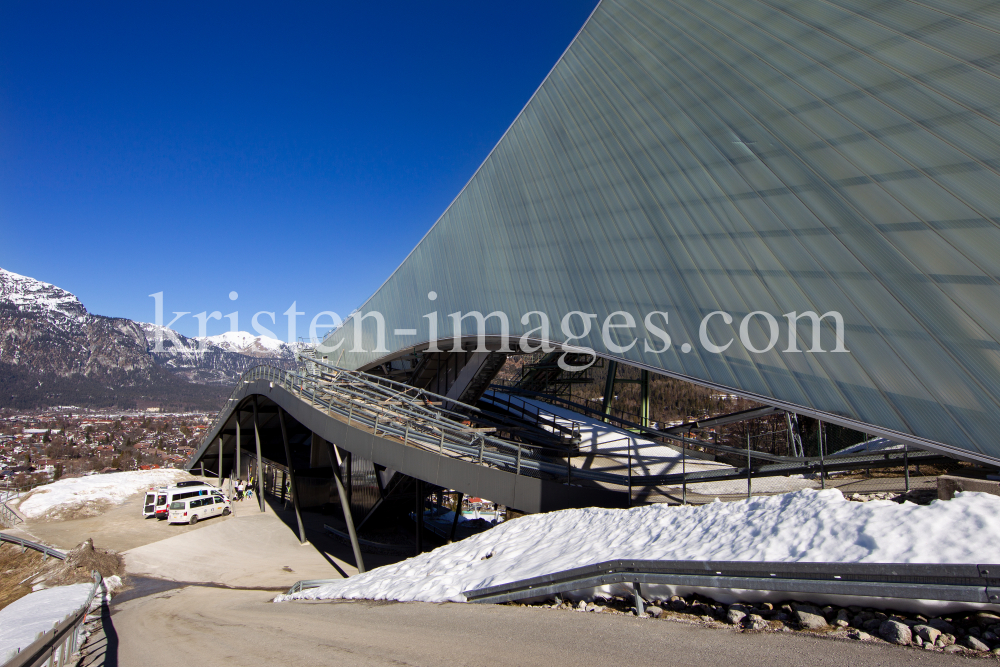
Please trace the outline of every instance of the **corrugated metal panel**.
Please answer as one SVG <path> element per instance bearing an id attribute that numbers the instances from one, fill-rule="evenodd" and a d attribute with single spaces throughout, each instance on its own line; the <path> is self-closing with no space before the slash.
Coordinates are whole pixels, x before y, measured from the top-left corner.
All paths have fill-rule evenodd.
<path id="1" fill-rule="evenodd" d="M 427 313 L 437 311 L 443 336 L 452 312 L 504 310 L 515 336 L 527 330 L 519 316 L 533 310 L 547 312 L 555 323 L 572 309 L 605 316 L 624 309 L 640 320 L 649 311 L 669 311 L 672 345 L 664 353 L 647 352 L 641 342 L 625 354 L 608 353 L 597 326 L 583 343 L 613 358 L 1000 458 L 1000 135 L 1000 10 L 997 3 L 716 0 L 692 2 L 605 0 L 478 172 L 413 252 L 363 308 L 386 315 L 388 352 L 376 352 L 373 322 L 364 324 L 365 352 L 351 353 L 354 320 L 330 336 L 326 344 L 346 343 L 329 358 L 356 369 L 429 339 Z M 848 353 L 789 353 L 784 326 L 779 346 L 758 355 L 737 342 L 718 355 L 700 345 L 698 326 L 706 315 L 718 309 L 733 315 L 731 326 L 714 317 L 707 330 L 716 342 L 738 337 L 740 321 L 751 311 L 768 311 L 784 323 L 783 312 L 839 311 L 845 319 Z M 769 337 L 757 316 L 747 330 L 754 348 L 765 348 Z M 394 336 L 394 328 L 417 328 L 417 336 Z M 800 332 L 798 348 L 809 349 L 810 341 Z"/>

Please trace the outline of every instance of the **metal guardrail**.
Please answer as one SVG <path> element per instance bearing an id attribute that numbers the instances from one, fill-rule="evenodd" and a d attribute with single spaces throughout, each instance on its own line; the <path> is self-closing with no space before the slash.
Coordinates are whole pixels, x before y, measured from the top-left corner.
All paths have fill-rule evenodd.
<path id="1" fill-rule="evenodd" d="M 0 526 L 7 528 L 13 528 L 19 523 L 23 521 L 17 513 L 5 503 L 0 503 Z"/>
<path id="2" fill-rule="evenodd" d="M 30 645 L 21 649 L 6 661 L 0 667 L 60 667 L 77 662 L 71 658 L 79 651 L 81 636 L 80 627 L 85 623 L 87 615 L 98 591 L 102 586 L 102 579 L 100 574 L 93 571 L 94 584 L 86 603 L 50 630 L 42 634 Z"/>
<path id="3" fill-rule="evenodd" d="M 316 588 L 326 584 L 333 583 L 339 581 L 343 581 L 342 577 L 341 579 L 328 579 L 306 580 L 302 580 L 297 582 L 288 590 L 286 594 L 290 595 L 307 589 Z"/>
<path id="4" fill-rule="evenodd" d="M 0 525 L 6 528 L 13 528 L 18 523 L 23 522 L 23 520 L 16 511 L 7 504 L 10 500 L 20 497 L 20 491 L 11 491 L 7 488 L 0 491 Z"/>
<path id="5" fill-rule="evenodd" d="M 551 595 L 612 584 L 632 584 L 635 591 L 643 584 L 661 584 L 702 588 L 761 590 L 785 593 L 790 596 L 815 594 L 889 598 L 920 599 L 986 604 L 1000 604 L 1000 564 L 908 564 L 785 562 L 614 560 L 500 585 L 465 591 L 467 601 L 481 603 L 500 603 Z"/>
<path id="6" fill-rule="evenodd" d="M 67 558 L 65 553 L 38 543 L 4 533 L 0 533 L 0 542 L 7 542 L 21 545 L 23 547 L 30 548 L 61 560 Z"/>

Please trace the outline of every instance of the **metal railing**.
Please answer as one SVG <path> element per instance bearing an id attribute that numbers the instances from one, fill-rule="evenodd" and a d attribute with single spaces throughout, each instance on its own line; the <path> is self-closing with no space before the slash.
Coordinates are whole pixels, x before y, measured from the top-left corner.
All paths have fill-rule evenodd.
<path id="1" fill-rule="evenodd" d="M 21 545 L 25 549 L 29 548 L 41 552 L 47 556 L 51 556 L 61 560 L 66 559 L 66 554 L 60 551 L 38 543 L 4 533 L 0 533 L 0 542 L 7 542 Z"/>
<path id="2" fill-rule="evenodd" d="M 936 600 L 983 604 L 1000 603 L 1000 564 L 908 564 L 788 562 L 614 560 L 500 585 L 464 591 L 468 602 L 497 603 L 548 596 L 613 584 L 631 584 L 636 591 L 643 584 L 660 584 L 698 588 L 774 591 L 794 595 L 841 595 L 845 596 Z"/>
<path id="3" fill-rule="evenodd" d="M 314 408 L 354 426 L 369 430 L 375 435 L 446 456 L 521 475 L 567 483 L 619 487 L 631 497 L 633 488 L 677 487 L 680 500 L 686 502 L 687 486 L 704 482 L 744 481 L 750 478 L 809 475 L 825 478 L 833 472 L 928 463 L 943 458 L 934 452 L 899 451 L 864 452 L 848 457 L 788 457 L 748 449 L 738 449 L 653 429 L 617 418 L 619 427 L 680 450 L 673 458 L 643 457 L 642 466 L 647 469 L 660 464 L 672 464 L 673 470 L 658 474 L 635 474 L 633 447 L 618 455 L 601 452 L 601 456 L 616 463 L 599 469 L 573 466 L 572 456 L 553 455 L 550 448 L 490 436 L 493 429 L 479 429 L 468 426 L 469 414 L 483 414 L 481 409 L 429 391 L 365 373 L 343 369 L 317 360 L 309 361 L 316 373 L 305 374 L 261 364 L 245 373 L 207 433 L 200 448 L 187 466 L 192 467 L 240 399 L 239 395 L 248 384 L 263 381 L 282 388 Z M 707 450 L 745 462 L 723 468 L 687 472 L 682 460 L 698 463 L 699 452 Z M 588 407 L 559 401 L 564 404 L 592 413 Z"/>
<path id="4" fill-rule="evenodd" d="M 690 484 L 709 482 L 743 482 L 742 491 L 730 493 L 713 490 L 710 495 L 751 495 L 750 479 L 770 477 L 809 476 L 820 479 L 824 488 L 831 474 L 843 474 L 882 469 L 898 468 L 905 481 L 903 490 L 910 491 L 910 467 L 915 466 L 919 471 L 921 464 L 951 465 L 955 461 L 940 453 L 916 449 L 902 445 L 895 448 L 872 451 L 861 450 L 846 455 L 842 452 L 829 452 L 824 455 L 822 446 L 818 456 L 788 456 L 771 453 L 750 447 L 738 448 L 724 445 L 710 440 L 689 438 L 675 432 L 678 427 L 654 428 L 611 414 L 606 415 L 590 406 L 576 403 L 561 397 L 515 388 L 510 388 L 494 385 L 492 389 L 508 391 L 520 396 L 557 405 L 589 417 L 603 421 L 647 439 L 665 444 L 681 451 L 682 457 L 693 464 L 705 456 L 699 452 L 711 453 L 716 460 L 738 461 L 725 470 L 710 470 L 647 476 L 629 474 L 632 487 L 657 487 L 668 486 L 682 488 L 681 497 L 687 495 L 683 488 Z M 656 462 L 647 458 L 647 464 Z"/>
<path id="5" fill-rule="evenodd" d="M 371 430 L 375 436 L 399 440 L 404 444 L 517 474 L 542 478 L 563 479 L 567 467 L 564 460 L 543 455 L 540 447 L 501 439 L 489 435 L 490 429 L 477 429 L 462 423 L 468 416 L 455 411 L 459 409 L 479 413 L 479 409 L 431 392 L 356 371 L 350 371 L 314 362 L 330 371 L 317 376 L 304 375 L 268 366 L 258 366 L 244 374 L 227 402 L 206 434 L 199 451 L 203 451 L 239 400 L 238 396 L 247 384 L 265 380 L 272 386 L 279 386 L 313 407 L 355 426 Z M 627 485 L 626 476 L 598 471 L 574 471 L 573 478 Z M 194 466 L 199 453 L 187 465 Z"/>
<path id="6" fill-rule="evenodd" d="M 61 667 L 77 663 L 73 658 L 79 651 L 82 634 L 81 630 L 91 606 L 103 583 L 100 573 L 93 571 L 94 584 L 85 604 L 58 623 L 50 630 L 41 634 L 33 643 L 7 658 L 0 667 Z M 7 656 L 0 656 L 1 660 Z"/>

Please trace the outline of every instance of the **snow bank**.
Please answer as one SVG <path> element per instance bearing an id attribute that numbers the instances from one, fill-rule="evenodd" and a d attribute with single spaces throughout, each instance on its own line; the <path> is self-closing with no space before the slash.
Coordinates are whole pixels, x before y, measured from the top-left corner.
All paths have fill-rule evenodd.
<path id="1" fill-rule="evenodd" d="M 28 519 L 39 518 L 72 510 L 96 501 L 112 504 L 122 504 L 128 497 L 152 487 L 169 485 L 185 479 L 193 478 L 188 472 L 174 469 L 132 471 L 65 479 L 37 488 L 23 498 L 17 509 Z"/>
<path id="2" fill-rule="evenodd" d="M 1000 497 L 976 493 L 960 493 L 951 501 L 936 501 L 927 506 L 887 501 L 850 502 L 836 489 L 817 491 L 808 489 L 782 495 L 695 507 L 656 505 L 623 510 L 589 508 L 526 516 L 457 543 L 341 581 L 291 595 L 279 595 L 274 601 L 297 599 L 390 599 L 404 601 L 465 602 L 463 591 L 501 584 L 614 559 L 936 563 L 993 562 L 1000 551 Z"/>
<path id="3" fill-rule="evenodd" d="M 84 583 L 46 589 L 32 593 L 15 601 L 0 611 L 0 661 L 5 661 L 9 654 L 25 648 L 35 641 L 37 634 L 53 629 L 53 625 L 60 622 L 87 603 L 94 584 Z"/>

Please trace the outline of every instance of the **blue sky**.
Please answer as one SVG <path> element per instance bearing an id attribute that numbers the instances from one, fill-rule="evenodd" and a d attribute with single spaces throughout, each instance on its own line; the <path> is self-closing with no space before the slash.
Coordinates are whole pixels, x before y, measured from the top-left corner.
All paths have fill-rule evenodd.
<path id="1" fill-rule="evenodd" d="M 91 312 L 150 322 L 154 317 L 153 293 L 163 291 L 165 311 L 240 312 L 242 330 L 257 310 L 277 312 L 276 333 L 285 338 L 283 313 L 294 300 L 306 316 L 299 320 L 299 336 L 315 312 L 333 310 L 344 316 L 362 303 L 403 260 L 478 167 L 593 10 L 595 0 L 527 2 L 510 0 L 502 3 L 437 2 L 359 3 L 85 3 L 7 2 L 0 4 L 0 267 L 58 285 L 78 295 Z M 189 314 L 174 325 L 180 332 L 195 336 L 198 324 Z M 210 323 L 210 335 L 228 329 L 225 321 Z"/>

